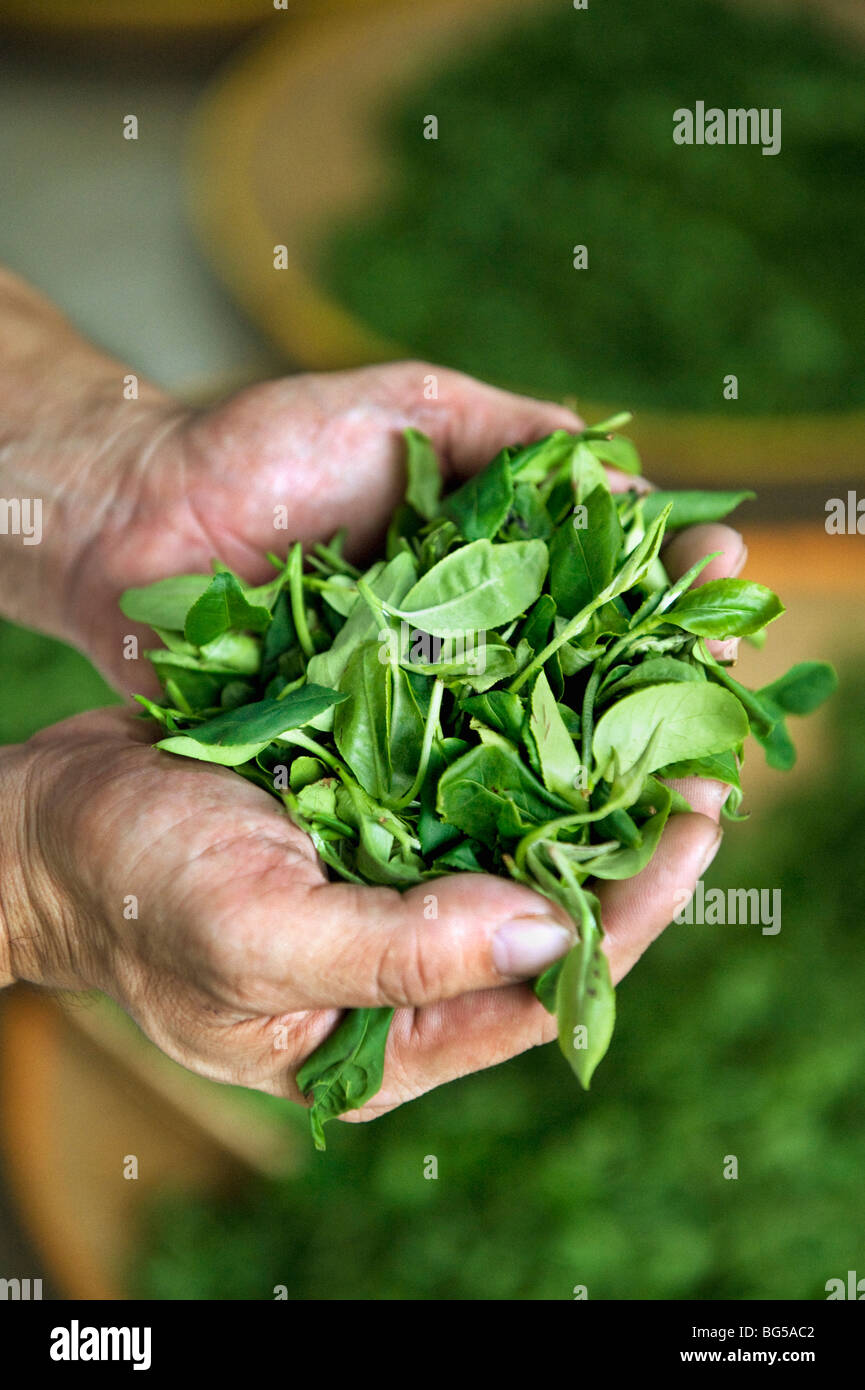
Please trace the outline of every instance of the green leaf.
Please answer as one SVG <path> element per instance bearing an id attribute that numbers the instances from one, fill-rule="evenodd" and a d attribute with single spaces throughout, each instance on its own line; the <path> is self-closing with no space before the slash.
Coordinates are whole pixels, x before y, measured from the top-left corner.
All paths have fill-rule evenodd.
<path id="1" fill-rule="evenodd" d="M 550 792 L 575 806 L 586 807 L 586 799 L 580 788 L 585 778 L 578 752 L 561 716 L 546 677 L 542 670 L 535 683 L 531 703 L 530 728 L 536 746 L 544 784 Z"/>
<path id="2" fill-rule="evenodd" d="M 763 748 L 768 765 L 778 770 L 786 771 L 791 769 L 796 763 L 796 751 L 785 725 L 784 719 L 780 716 L 778 721 L 767 734 L 753 729 L 754 736 Z"/>
<path id="3" fill-rule="evenodd" d="M 337 802 L 340 813 L 345 821 L 360 831 L 364 822 L 373 822 L 395 840 L 405 854 L 418 847 L 418 842 L 403 818 L 393 810 L 366 793 L 360 785 L 347 779 L 337 793 Z"/>
<path id="4" fill-rule="evenodd" d="M 548 565 L 547 547 L 541 540 L 496 544 L 482 538 L 449 554 L 422 577 L 405 595 L 401 607 L 390 603 L 386 605 L 390 612 L 411 621 L 416 627 L 435 635 L 445 636 L 456 633 L 475 632 L 500 626 L 523 614 L 540 595 Z"/>
<path id="5" fill-rule="evenodd" d="M 606 602 L 617 597 L 636 585 L 645 575 L 657 557 L 664 536 L 669 514 L 668 508 L 663 508 L 647 527 L 645 534 L 627 557 L 602 596 L 602 601 Z"/>
<path id="6" fill-rule="evenodd" d="M 298 809 L 307 820 L 314 821 L 323 817 L 334 818 L 336 814 L 336 786 L 333 778 L 328 777 L 303 785 L 296 789 Z M 318 760 L 304 759 L 303 761 L 311 763 Z M 292 764 L 292 776 L 296 765 Z"/>
<path id="7" fill-rule="evenodd" d="M 387 733 L 387 689 L 388 667 L 379 660 L 380 647 L 375 643 L 363 643 L 351 656 L 338 686 L 345 698 L 344 703 L 334 711 L 334 737 L 338 751 L 356 778 L 369 794 L 378 798 L 386 796 L 390 785 L 390 772 Z"/>
<path id="8" fill-rule="evenodd" d="M 234 709 L 248 704 L 254 700 L 256 692 L 254 687 L 249 681 L 235 679 L 230 681 L 221 689 L 220 700 L 221 707 L 226 710 Z"/>
<path id="9" fill-rule="evenodd" d="M 311 1098 L 310 1123 L 315 1146 L 319 1151 L 327 1148 L 322 1126 L 331 1119 L 360 1107 L 374 1096 L 381 1086 L 387 1040 L 394 1008 L 363 1008 L 350 1010 L 330 1036 L 309 1057 L 297 1074 L 297 1084 L 304 1095 Z"/>
<path id="10" fill-rule="evenodd" d="M 206 575 L 190 574 L 171 577 L 157 581 L 146 587 L 127 589 L 120 598 L 119 605 L 124 615 L 132 621 L 144 623 L 154 628 L 161 628 L 183 633 L 187 614 L 192 607 L 210 586 L 213 577 Z"/>
<path id="11" fill-rule="evenodd" d="M 746 500 L 753 500 L 757 495 L 750 490 L 732 491 L 681 490 L 666 491 L 661 490 L 646 494 L 642 501 L 643 517 L 648 526 L 668 503 L 673 503 L 667 529 L 673 530 L 722 520 Z"/>
<path id="12" fill-rule="evenodd" d="M 405 672 L 380 658 L 385 649 L 376 642 L 362 644 L 353 654 L 340 681 L 339 691 L 348 698 L 335 712 L 334 737 L 339 752 L 361 785 L 371 796 L 384 801 L 397 798 L 410 787 L 417 768 L 418 756 L 424 733 L 424 720 L 412 693 Z"/>
<path id="13" fill-rule="evenodd" d="M 348 617 L 358 600 L 358 593 L 355 578 L 339 572 L 317 586 L 317 590 L 322 596 L 325 602 L 337 614 L 344 619 Z"/>
<path id="14" fill-rule="evenodd" d="M 354 607 L 328 650 L 312 657 L 306 670 L 309 681 L 333 688 L 338 687 L 342 675 L 352 654 L 360 644 L 375 637 L 380 629 L 375 617 L 365 603 L 358 602 Z M 378 564 L 372 567 L 364 577 L 372 591 L 381 600 L 399 604 L 415 582 L 417 573 L 414 561 L 408 553 L 401 552 L 385 565 Z M 325 713 L 315 726 L 325 731 L 332 727 L 332 715 Z"/>
<path id="15" fill-rule="evenodd" d="M 659 785 L 655 797 L 659 807 L 641 826 L 641 839 L 639 844 L 633 847 L 624 845 L 594 859 L 584 860 L 581 866 L 584 871 L 593 877 L 605 880 L 622 880 L 640 873 L 652 859 L 669 815 L 673 799 L 670 790 Z M 567 846 L 561 846 L 562 852 L 567 852 Z"/>
<path id="16" fill-rule="evenodd" d="M 271 623 L 265 634 L 261 652 L 262 675 L 266 681 L 273 675 L 279 658 L 297 645 L 297 636 L 292 617 L 288 597 L 285 593 L 281 593 L 274 606 Z"/>
<path id="17" fill-rule="evenodd" d="M 663 621 L 673 623 L 696 635 L 711 638 L 723 638 L 747 635 L 761 629 L 785 611 L 776 594 L 765 586 L 741 579 L 724 578 L 710 581 L 686 592 L 669 611 L 663 614 Z"/>
<path id="18" fill-rule="evenodd" d="M 585 446 L 604 463 L 628 474 L 639 475 L 641 471 L 641 462 L 637 449 L 631 440 L 623 436 L 610 438 L 587 440 Z"/>
<path id="19" fill-rule="evenodd" d="M 706 670 L 710 680 L 718 683 L 735 695 L 747 713 L 750 723 L 750 731 L 757 737 L 768 735 L 783 715 L 782 709 L 769 698 L 763 698 L 762 693 L 751 691 L 735 680 L 728 671 L 711 657 L 705 654 Z M 695 655 L 700 655 L 699 648 L 695 648 Z"/>
<path id="20" fill-rule="evenodd" d="M 424 537 L 420 545 L 418 564 L 421 573 L 425 573 L 441 560 L 452 549 L 460 544 L 459 533 L 455 525 L 445 517 L 439 517 L 424 529 Z"/>
<path id="21" fill-rule="evenodd" d="M 668 779 L 678 780 L 696 776 L 723 782 L 741 791 L 738 763 L 732 750 L 703 757 L 676 762 L 658 770 L 658 775 Z"/>
<path id="22" fill-rule="evenodd" d="M 607 703 L 612 696 L 618 698 L 622 692 L 647 685 L 674 682 L 705 682 L 706 676 L 702 667 L 675 657 L 646 657 L 609 685 L 601 685 L 601 696 Z"/>
<path id="23" fill-rule="evenodd" d="M 446 870 L 450 872 L 483 872 L 483 866 L 478 858 L 476 847 L 477 842 L 467 841 L 462 842 L 438 857 L 435 861 L 436 870 Z"/>
<path id="24" fill-rule="evenodd" d="M 644 750 L 649 735 L 655 733 L 651 764 L 644 772 L 688 759 L 718 753 L 740 746 L 748 732 L 748 719 L 738 699 L 728 691 L 709 682 L 699 684 L 687 682 L 648 686 L 619 700 L 603 714 L 595 729 L 593 751 L 598 769 L 603 773 L 615 755 L 621 767 L 630 767 Z"/>
<path id="25" fill-rule="evenodd" d="M 584 1089 L 588 1089 L 595 1069 L 608 1049 L 615 1022 L 615 996 L 609 971 L 609 965 L 599 936 L 593 936 L 585 943 L 578 943 L 566 957 L 558 978 L 556 994 L 556 1010 L 559 1023 L 559 1044 L 562 1052 Z"/>
<path id="26" fill-rule="evenodd" d="M 387 720 L 388 758 L 390 776 L 387 799 L 398 799 L 411 789 L 422 764 L 421 752 L 425 733 L 425 713 L 433 683 L 432 679 L 425 679 L 393 665 L 388 668 L 387 697 Z M 423 696 L 419 699 L 415 689 L 419 683 L 424 687 Z"/>
<path id="27" fill-rule="evenodd" d="M 600 905 L 594 896 L 585 892 L 572 879 L 569 897 L 577 899 L 580 939 L 564 959 L 557 979 L 556 1008 L 560 1049 L 583 1087 L 588 1090 L 594 1070 L 608 1049 L 615 1022 L 615 997 L 606 956 L 602 948 L 602 931 L 600 925 Z"/>
<path id="28" fill-rule="evenodd" d="M 171 653 L 195 659 L 199 656 L 198 648 L 186 641 L 181 632 L 156 627 L 153 630 Z"/>
<path id="29" fill-rule="evenodd" d="M 521 825 L 548 821 L 570 810 L 569 804 L 547 792 L 514 751 L 508 751 L 496 744 L 484 744 L 476 747 L 452 764 L 442 776 L 438 784 L 437 812 L 446 821 L 486 844 L 494 847 L 500 835 L 513 840 L 521 833 Z"/>
<path id="30" fill-rule="evenodd" d="M 314 685 L 306 685 L 282 700 L 266 699 L 225 713 L 185 731 L 160 741 L 157 746 L 167 751 L 226 766 L 237 766 L 255 757 L 284 732 L 302 728 L 324 709 L 340 703 L 346 697 L 335 691 Z"/>
<path id="31" fill-rule="evenodd" d="M 457 687 L 467 684 L 476 690 L 483 690 L 512 674 L 517 666 L 512 648 L 495 634 L 465 634 L 478 640 L 450 641 L 446 638 L 434 639 L 441 644 L 436 661 L 422 660 L 425 648 L 429 655 L 435 655 L 435 651 L 429 651 L 428 635 L 415 628 L 400 658 L 405 670 L 427 676 L 437 676 L 449 685 Z"/>
<path id="32" fill-rule="evenodd" d="M 525 484 L 519 484 L 515 487 L 513 504 L 505 526 L 500 533 L 503 540 L 512 541 L 531 539 L 549 540 L 554 528 L 552 520 L 535 487 Z"/>
<path id="33" fill-rule="evenodd" d="M 685 592 L 692 588 L 696 579 L 711 561 L 723 553 L 722 551 L 714 551 L 702 557 L 672 584 L 670 588 L 657 590 L 649 595 L 638 611 L 631 619 L 631 628 L 640 627 L 644 620 L 654 615 L 660 615 L 672 607 Z"/>
<path id="34" fill-rule="evenodd" d="M 623 541 L 622 532 L 613 498 L 607 489 L 599 487 L 592 491 L 584 504 L 585 512 L 579 512 L 558 528 L 550 545 L 550 591 L 559 613 L 570 619 L 602 592 L 610 582 Z M 585 526 L 575 524 L 584 520 Z"/>
<path id="35" fill-rule="evenodd" d="M 194 604 L 187 615 L 184 630 L 186 640 L 196 646 L 203 647 L 231 630 L 262 632 L 270 625 L 271 615 L 268 608 L 249 603 L 237 578 L 231 572 L 222 572 L 215 576 L 206 590 Z"/>
<path id="36" fill-rule="evenodd" d="M 534 654 L 541 651 L 549 639 L 549 634 L 557 612 L 555 601 L 549 594 L 543 593 L 532 607 L 520 629 L 520 639 L 529 643 Z"/>
<path id="37" fill-rule="evenodd" d="M 177 710 L 172 710 L 157 704 L 147 697 L 137 694 L 132 697 L 141 705 L 149 716 L 164 727 L 173 731 L 176 727 L 176 720 L 181 712 Z"/>
<path id="38" fill-rule="evenodd" d="M 556 961 L 541 974 L 533 983 L 533 991 L 544 1007 L 551 1014 L 556 1014 L 556 996 L 559 976 L 564 962 L 564 958 Z"/>
<path id="39" fill-rule="evenodd" d="M 769 699 L 784 712 L 802 716 L 814 711 L 838 689 L 838 677 L 832 666 L 822 662 L 804 662 L 795 665 L 776 681 L 763 687 L 757 692 L 759 697 Z"/>
<path id="40" fill-rule="evenodd" d="M 413 428 L 405 429 L 407 483 L 405 501 L 423 518 L 430 520 L 438 514 L 442 481 L 437 456 L 430 440 L 426 435 Z"/>
<path id="41" fill-rule="evenodd" d="M 581 504 L 597 489 L 610 492 L 609 480 L 602 464 L 595 454 L 583 441 L 576 445 L 571 461 L 570 476 L 567 482 L 569 489 L 562 494 L 563 501 L 569 513 L 574 503 Z M 558 486 L 547 502 L 556 518 L 560 519 L 559 509 L 553 505 L 558 493 Z"/>
<path id="42" fill-rule="evenodd" d="M 221 639 L 196 655 L 191 657 L 176 651 L 157 649 L 145 652 L 145 656 L 151 661 L 160 676 L 166 671 L 172 675 L 179 670 L 235 676 L 256 674 L 260 666 L 260 647 L 255 639 L 245 634 L 229 634 L 230 640 Z"/>
<path id="43" fill-rule="evenodd" d="M 430 859 L 460 838 L 460 833 L 457 827 L 447 825 L 436 815 L 435 798 L 439 779 L 448 764 L 445 749 L 441 740 L 435 740 L 432 745 L 425 776 L 420 791 L 421 809 L 417 824 L 417 834 L 422 854 Z M 466 746 L 461 743 L 460 753 Z"/>
<path id="44" fill-rule="evenodd" d="M 545 438 L 531 445 L 520 448 L 514 452 L 509 451 L 509 466 L 513 478 L 519 476 L 521 482 L 540 483 L 572 457 L 579 437 L 564 430 L 557 430 Z"/>
<path id="45" fill-rule="evenodd" d="M 318 758 L 303 755 L 295 758 L 291 765 L 289 777 L 289 784 L 292 791 L 298 793 L 306 787 L 319 781 L 325 774 L 325 769 L 323 764 Z"/>
<path id="46" fill-rule="evenodd" d="M 516 744 L 520 739 L 524 716 L 523 706 L 518 696 L 506 691 L 493 691 L 467 697 L 460 700 L 460 707 L 473 718 L 500 733 Z"/>
<path id="47" fill-rule="evenodd" d="M 633 414 L 629 411 L 621 411 L 584 429 L 581 436 L 584 440 L 603 438 L 610 435 L 623 428 L 633 420 Z"/>
<path id="48" fill-rule="evenodd" d="M 384 558 L 388 562 L 402 552 L 414 556 L 412 544 L 425 527 L 423 517 L 405 502 L 398 506 L 391 519 L 386 536 Z"/>
<path id="49" fill-rule="evenodd" d="M 540 653 L 524 666 L 509 687 L 515 693 L 525 684 L 540 666 L 545 665 L 549 658 L 564 645 L 582 634 L 591 622 L 594 612 L 638 583 L 657 557 L 663 536 L 668 513 L 665 508 L 655 520 L 642 539 L 626 559 L 619 570 L 602 592 L 569 620 Z M 587 654 L 586 661 L 593 660 L 598 653 Z"/>
<path id="50" fill-rule="evenodd" d="M 245 675 L 256 675 L 261 667 L 262 649 L 260 639 L 243 632 L 227 632 L 200 648 L 200 657 L 203 669 L 213 668 L 221 666 L 238 672 Z"/>
<path id="51" fill-rule="evenodd" d="M 442 510 L 468 541 L 476 541 L 484 538 L 491 539 L 496 535 L 508 516 L 514 499 L 514 486 L 510 469 L 506 460 L 500 456 L 487 467 L 465 483 L 445 500 Z"/>

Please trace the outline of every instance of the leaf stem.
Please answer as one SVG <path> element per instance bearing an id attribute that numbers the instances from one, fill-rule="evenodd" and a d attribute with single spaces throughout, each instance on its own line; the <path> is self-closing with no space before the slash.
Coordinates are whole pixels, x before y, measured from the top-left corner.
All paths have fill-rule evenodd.
<path id="1" fill-rule="evenodd" d="M 581 725 L 581 761 L 584 768 L 588 770 L 592 754 L 592 745 L 594 714 L 594 705 L 602 673 L 600 661 L 594 667 L 585 689 L 582 708 Z"/>
<path id="2" fill-rule="evenodd" d="M 597 597 L 576 614 L 557 636 L 552 639 L 515 678 L 506 689 L 516 694 L 522 687 L 546 662 L 560 647 L 584 630 L 600 601 Z"/>
<path id="3" fill-rule="evenodd" d="M 310 658 L 315 655 L 315 648 L 311 636 L 307 620 L 303 589 L 302 561 L 302 545 L 298 541 L 292 549 L 288 563 L 290 600 L 292 616 L 300 645 L 306 657 Z"/>
<path id="4" fill-rule="evenodd" d="M 330 564 L 333 569 L 355 579 L 360 577 L 361 571 L 334 551 L 327 545 L 319 543 L 314 546 L 315 555 Z"/>
<path id="5" fill-rule="evenodd" d="M 322 747 L 313 739 L 304 734 L 299 730 L 287 730 L 284 737 L 281 741 L 304 748 L 329 766 L 342 778 L 344 770 L 343 766 L 337 757 L 328 750 Z"/>
<path id="6" fill-rule="evenodd" d="M 426 775 L 434 738 L 439 727 L 439 718 L 444 690 L 444 684 L 437 678 L 434 684 L 424 728 L 424 732 L 417 773 L 408 792 L 391 805 L 396 809 L 402 809 L 408 806 L 418 795 Z"/>
<path id="7" fill-rule="evenodd" d="M 636 548 L 632 551 L 610 583 L 567 623 L 560 633 L 539 653 L 508 687 L 509 691 L 516 693 L 535 672 L 565 643 L 581 633 L 586 627 L 593 613 L 611 599 L 634 585 L 649 566 L 657 553 L 673 503 L 667 503 Z"/>
<path id="8" fill-rule="evenodd" d="M 357 583 L 357 590 L 359 595 L 364 601 L 375 619 L 379 624 L 381 630 L 391 629 L 392 625 L 392 620 L 388 611 L 382 602 L 363 578 L 358 578 Z"/>

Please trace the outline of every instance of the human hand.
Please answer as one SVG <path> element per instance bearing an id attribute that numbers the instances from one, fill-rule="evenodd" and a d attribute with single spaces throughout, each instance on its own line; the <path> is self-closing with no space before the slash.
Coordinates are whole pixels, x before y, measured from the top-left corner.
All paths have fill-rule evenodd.
<path id="1" fill-rule="evenodd" d="M 413 919 L 414 896 L 326 882 L 307 842 L 263 792 L 214 767 L 179 765 L 149 747 L 146 726 L 116 713 L 65 724 L 2 756 L 0 773 L 12 788 L 0 801 L 8 865 L 0 880 L 0 985 L 14 976 L 72 988 L 97 985 L 122 1002 L 166 1052 L 205 1074 L 294 1095 L 295 1069 L 330 1030 L 341 1006 L 395 1002 L 384 1086 L 361 1119 L 459 1074 L 492 1064 L 553 1035 L 554 1023 L 519 979 L 530 978 L 569 943 L 567 935 L 520 959 L 492 939 L 503 920 L 549 914 L 549 905 L 514 883 L 472 875 L 441 881 L 440 917 L 433 927 Z M 447 473 L 457 479 L 478 469 L 501 445 L 580 424 L 565 408 L 507 395 L 452 372 L 411 363 L 327 376 L 305 376 L 257 386 L 206 412 L 191 412 L 142 382 L 140 400 L 122 400 L 123 367 L 84 345 L 46 304 L 13 282 L 3 309 L 15 328 L 5 411 L 13 426 L 3 461 L 13 492 L 31 488 L 46 495 L 46 542 L 23 552 L 6 547 L 8 613 L 80 644 L 125 688 L 144 687 L 142 667 L 122 660 L 122 639 L 130 627 L 115 605 L 122 589 L 174 573 L 205 569 L 216 555 L 253 582 L 267 573 L 260 555 L 280 542 L 273 509 L 288 509 L 288 540 L 325 538 L 343 524 L 358 556 L 380 537 L 402 488 L 401 431 L 411 423 L 431 436 Z M 605 884 L 601 893 L 613 978 L 620 978 L 671 917 L 683 887 L 693 883 L 715 845 L 723 789 L 704 780 L 687 789 L 697 814 L 672 817 L 652 864 L 632 881 Z M 727 527 L 677 536 L 668 549 L 668 568 L 678 574 L 711 548 L 726 551 L 702 577 L 733 571 L 742 542 Z M 58 391 L 32 400 L 32 359 L 56 343 Z M 303 911 L 315 902 L 316 950 L 284 926 L 287 903 Z M 249 864 L 275 886 L 263 905 L 249 890 Z M 123 903 L 142 878 L 141 916 L 123 918 Z M 284 1047 L 275 1048 L 276 1026 L 284 1027 Z M 437 400 L 424 394 L 435 380 Z"/>
<path id="2" fill-rule="evenodd" d="M 169 1056 L 203 1075 L 299 1100 L 295 1072 L 335 1025 L 341 1008 L 395 1004 L 382 1090 L 355 1118 L 370 1118 L 455 1077 L 496 1063 L 554 1036 L 556 1025 L 524 983 L 567 949 L 574 930 L 552 905 L 510 880 L 463 874 L 437 880 L 438 919 L 428 922 L 423 909 L 427 885 L 406 892 L 327 881 L 310 843 L 266 793 L 221 767 L 171 757 L 152 747 L 149 726 L 122 711 L 103 711 L 59 724 L 5 755 L 0 769 L 10 780 L 2 803 L 19 809 L 16 832 L 3 838 L 11 857 L 0 888 L 0 917 L 16 926 L 11 954 L 13 975 L 57 988 L 99 988 L 116 999 Z M 600 893 L 613 979 L 617 982 L 673 916 L 683 887 L 691 889 L 717 846 L 722 788 L 697 779 L 684 790 L 701 814 L 673 816 L 650 866 L 634 879 L 603 884 Z M 678 544 L 675 567 L 685 568 L 722 538 L 717 534 Z"/>
<path id="3" fill-rule="evenodd" d="M 123 619 L 117 604 L 122 591 L 172 574 L 209 571 L 215 557 L 254 584 L 272 576 L 265 552 L 286 550 L 290 542 L 328 540 L 341 526 L 348 529 L 347 554 L 357 558 L 370 553 L 382 539 L 404 487 L 404 428 L 411 425 L 431 436 L 447 478 L 460 479 L 480 469 L 505 443 L 531 442 L 557 428 L 578 429 L 581 421 L 564 407 L 503 392 L 456 372 L 414 361 L 344 372 L 290 377 L 254 386 L 207 410 L 178 412 L 167 420 L 163 404 L 153 409 L 153 437 L 143 445 L 140 434 L 120 434 L 111 484 L 112 501 L 71 575 L 67 612 L 77 640 L 122 689 L 141 692 L 152 678 L 145 662 L 123 660 L 123 638 L 131 632 L 144 639 L 148 630 Z M 434 381 L 437 399 L 424 397 Z"/>

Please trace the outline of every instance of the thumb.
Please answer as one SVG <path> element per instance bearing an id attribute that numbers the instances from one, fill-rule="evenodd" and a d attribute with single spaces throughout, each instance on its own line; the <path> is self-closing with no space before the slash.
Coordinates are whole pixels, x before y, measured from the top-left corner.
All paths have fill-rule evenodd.
<path id="1" fill-rule="evenodd" d="M 392 889 L 330 883 L 310 886 L 296 909 L 310 924 L 306 956 L 298 959 L 296 945 L 287 963 L 297 1004 L 288 1004 L 282 994 L 279 1008 L 421 1006 L 476 990 L 506 985 L 538 974 L 566 952 L 575 941 L 575 926 L 560 908 L 520 884 L 486 875 L 463 874 L 436 879 L 401 894 Z"/>

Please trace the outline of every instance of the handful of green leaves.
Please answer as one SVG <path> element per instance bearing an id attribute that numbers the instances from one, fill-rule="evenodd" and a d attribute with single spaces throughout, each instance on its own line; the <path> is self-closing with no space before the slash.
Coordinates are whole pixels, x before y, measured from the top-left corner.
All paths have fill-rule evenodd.
<path id="1" fill-rule="evenodd" d="M 533 984 L 541 1003 L 558 1016 L 560 1049 L 585 1088 L 610 1042 L 616 1013 L 594 880 L 630 878 L 649 863 L 670 813 L 691 809 L 666 780 L 700 775 L 731 786 L 725 815 L 736 818 L 742 797 L 739 773 L 745 736 L 753 732 L 773 767 L 790 768 L 796 758 L 785 715 L 811 712 L 835 689 L 835 672 L 823 663 L 803 663 L 756 693 L 745 688 L 707 651 L 704 639 L 746 637 L 756 640 L 784 608 L 773 591 L 750 581 L 726 578 L 691 587 L 711 555 L 671 585 L 658 553 L 670 530 L 723 518 L 751 492 L 611 492 L 604 464 L 637 475 L 640 465 L 633 443 L 616 432 L 631 418 L 622 414 L 576 435 L 560 430 L 532 446 L 508 446 L 480 473 L 443 499 L 437 458 L 426 436 L 407 430 L 407 492 L 389 527 L 385 556 L 362 572 L 343 557 L 343 534 L 303 555 L 296 543 L 270 583 L 251 587 L 217 562 L 212 575 L 183 575 L 123 594 L 124 615 L 153 627 L 165 646 L 148 654 L 165 690 L 163 703 L 137 698 L 162 728 L 161 749 L 230 767 L 279 798 L 334 875 L 356 883 L 409 887 L 457 871 L 506 874 L 564 906 L 578 927 L 578 942 Z M 380 1087 L 392 1008 L 352 1009 L 299 1071 L 317 1147 L 324 1148 L 323 1122 L 366 1103 Z"/>

